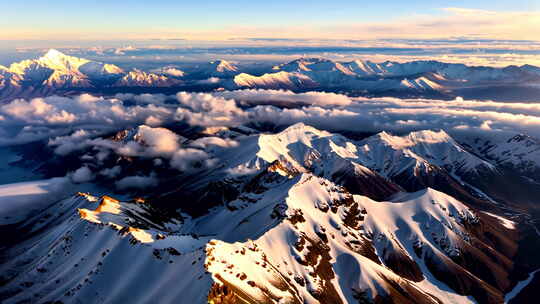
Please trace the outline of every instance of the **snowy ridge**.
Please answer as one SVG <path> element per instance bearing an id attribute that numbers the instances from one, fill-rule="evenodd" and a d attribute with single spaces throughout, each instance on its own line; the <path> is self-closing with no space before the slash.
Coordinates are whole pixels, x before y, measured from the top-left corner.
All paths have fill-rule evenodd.
<path id="1" fill-rule="evenodd" d="M 182 255 L 195 249 L 185 250 L 197 239 L 200 247 L 207 242 L 204 268 L 211 273 L 215 284 L 212 290 L 220 289 L 216 286 L 225 285 L 240 298 L 247 298 L 249 302 L 287 300 L 294 303 L 331 301 L 349 303 L 361 295 L 368 298 L 389 297 L 393 291 L 386 288 L 389 281 L 402 286 L 407 292 L 400 295 L 406 299 L 421 296 L 426 303 L 436 303 L 435 297 L 452 299 L 456 303 L 469 302 L 466 298 L 447 293 L 429 271 L 419 278 L 403 281 L 401 269 L 396 267 L 389 253 L 394 252 L 414 265 L 424 263 L 419 251 L 427 255 L 431 252 L 441 256 L 458 256 L 471 237 L 465 226 L 478 223 L 478 217 L 466 206 L 442 193 L 432 190 L 397 197 L 395 202 L 376 202 L 362 196 L 352 196 L 327 180 L 306 173 L 294 178 L 268 179 L 265 183 L 267 191 L 231 202 L 228 209 L 218 209 L 192 223 L 186 222 L 180 229 L 181 235 L 192 234 L 213 235 L 214 240 L 198 237 L 194 240 L 176 237 L 166 230 L 156 229 L 116 229 L 132 236 L 137 241 L 158 249 L 165 247 L 161 243 L 165 243 Z M 94 213 L 131 214 L 123 222 L 138 219 L 137 213 L 126 213 L 120 205 L 131 205 L 104 197 Z M 403 223 L 407 223 L 409 234 L 404 235 L 400 233 Z M 87 217 L 87 212 L 80 212 L 83 219 L 95 222 L 95 218 Z M 348 276 L 348 285 L 341 285 L 339 277 Z M 358 271 L 351 272 L 350 264 L 354 261 Z M 225 230 L 221 224 L 226 218 L 229 224 Z M 282 253 L 292 251 L 292 255 L 285 257 Z"/>
<path id="2" fill-rule="evenodd" d="M 412 167 L 417 168 L 426 168 L 426 164 L 432 164 L 446 169 L 459 175 L 478 171 L 482 169 L 495 170 L 495 167 L 487 161 L 481 159 L 467 151 L 444 131 L 428 131 L 413 132 L 405 136 L 394 136 L 384 132 L 378 134 L 359 143 L 361 154 L 361 158 L 364 164 L 371 168 L 376 168 L 378 172 L 388 177 L 397 175 Z"/>
<path id="3" fill-rule="evenodd" d="M 272 69 L 273 73 L 263 75 L 259 77 L 247 74 L 243 74 L 234 81 L 238 87 L 261 88 L 271 88 L 306 89 L 316 88 L 321 89 L 334 89 L 338 88 L 350 91 L 359 91 L 366 90 L 370 92 L 397 91 L 428 92 L 444 92 L 461 87 L 480 86 L 488 84 L 509 84 L 521 82 L 537 82 L 539 77 L 537 70 L 527 66 L 519 67 L 514 66 L 503 68 L 479 67 L 471 67 L 461 64 L 450 64 L 434 61 L 418 61 L 402 63 L 388 61 L 381 63 L 376 63 L 368 61 L 356 60 L 349 62 L 339 62 L 318 58 L 302 58 L 276 66 Z M 302 79 L 295 82 L 291 79 Z"/>
<path id="4" fill-rule="evenodd" d="M 333 134 L 299 123 L 288 128 L 280 133 L 273 135 L 260 135 L 258 141 L 258 149 L 257 156 L 266 162 L 271 163 L 278 160 L 291 165 L 298 171 L 308 171 L 323 175 L 329 178 L 345 164 L 354 165 L 366 172 L 377 173 L 387 178 L 392 178 L 405 172 L 430 171 L 432 166 L 437 166 L 459 176 L 466 176 L 483 172 L 496 172 L 495 166 L 489 162 L 469 152 L 444 131 L 432 131 L 428 130 L 415 132 L 402 136 L 396 136 L 383 132 L 358 142 L 353 142 L 342 136 Z M 258 163 L 256 159 L 251 163 Z"/>
<path id="5" fill-rule="evenodd" d="M 520 134 L 511 135 L 509 134 L 496 134 L 491 136 L 485 137 L 466 136 L 460 139 L 464 144 L 476 153 L 487 159 L 492 161 L 498 165 L 516 170 L 523 173 L 535 179 L 537 173 L 540 169 L 538 165 L 540 161 L 540 140 L 526 135 Z"/>
<path id="6" fill-rule="evenodd" d="M 455 174 L 467 175 L 483 170 L 493 170 L 494 166 L 473 154 L 443 131 L 421 131 L 398 137 L 384 132 L 357 142 L 301 123 L 274 134 L 259 134 L 237 135 L 238 144 L 215 154 L 217 167 L 163 183 L 155 193 L 131 199 L 81 193 L 58 201 L 26 223 L 35 227 L 0 257 L 9 262 L 0 265 L 0 271 L 6 284 L 0 290 L 0 295 L 8 303 L 26 301 L 75 303 L 82 298 L 91 303 L 113 301 L 158 302 L 285 303 L 355 303 L 362 301 L 401 303 L 500 303 L 514 282 L 507 278 L 515 272 L 513 257 L 517 251 L 518 230 L 498 215 L 478 211 L 467 203 L 430 187 L 409 193 L 391 180 L 398 174 L 421 165 L 444 167 Z M 164 132 L 174 141 L 173 150 L 186 139 L 165 128 L 142 127 L 120 131 L 109 139 L 119 144 L 135 143 L 149 149 L 156 146 L 146 132 Z M 202 130 L 212 135 L 231 134 L 222 128 Z M 166 144 L 159 151 L 169 151 Z M 163 288 L 171 288 L 171 292 L 163 292 Z M 195 191 L 188 197 L 186 190 Z"/>
<path id="7" fill-rule="evenodd" d="M 126 72 L 117 66 L 66 55 L 56 50 L 52 49 L 38 59 L 26 60 L 11 64 L 9 68 L 0 69 L 0 85 L 3 89 L 0 93 L 0 98 L 14 98 L 22 94 L 35 95 L 47 95 L 57 89 L 84 89 L 113 86 L 142 87 L 148 86 L 167 87 L 178 85 L 181 81 L 174 79 L 170 79 L 165 76 L 141 71 L 136 69 Z"/>
<path id="8" fill-rule="evenodd" d="M 103 91 L 113 88 L 134 87 L 160 89 L 164 91 L 168 88 L 197 86 L 209 90 L 214 90 L 222 86 L 231 90 L 243 88 L 274 89 L 286 89 L 296 91 L 314 90 L 319 91 L 340 91 L 357 95 L 371 94 L 395 96 L 411 95 L 424 96 L 455 96 L 463 89 L 482 89 L 486 87 L 511 86 L 509 87 L 535 86 L 540 80 L 539 68 L 532 66 L 510 66 L 505 68 L 477 67 L 433 61 L 416 61 L 403 63 L 391 62 L 376 63 L 368 61 L 356 60 L 348 62 L 341 62 L 318 58 L 302 58 L 270 68 L 246 65 L 241 67 L 232 62 L 217 60 L 180 70 L 174 64 L 146 71 L 135 69 L 125 71 L 117 66 L 66 55 L 56 50 L 49 50 L 45 55 L 37 59 L 27 60 L 12 64 L 8 67 L 0 67 L 0 99 L 7 100 L 19 97 L 47 96 L 54 94 L 63 94 L 65 90 L 92 91 L 97 89 Z"/>
<path id="9" fill-rule="evenodd" d="M 273 89 L 296 89 L 308 87 L 316 87 L 317 83 L 307 76 L 299 73 L 290 73 L 282 71 L 274 73 L 268 73 L 258 77 L 244 73 L 239 74 L 234 77 L 233 81 L 236 86 L 243 87 Z"/>
<path id="10" fill-rule="evenodd" d="M 401 82 L 403 85 L 412 89 L 425 90 L 440 90 L 444 88 L 442 85 L 435 82 L 423 76 L 415 79 L 405 79 Z"/>
<path id="11" fill-rule="evenodd" d="M 380 200 L 400 191 L 400 187 L 376 173 L 360 162 L 357 153 L 357 148 L 355 144 L 343 136 L 322 131 L 299 122 L 277 134 L 263 134 L 258 136 L 256 140 L 250 143 L 250 150 L 256 151 L 253 156 L 240 159 L 231 165 L 230 171 L 234 172 L 259 170 L 266 167 L 284 176 L 294 176 L 301 173 L 311 173 L 329 179 L 374 199 Z"/>
<path id="12" fill-rule="evenodd" d="M 453 231 L 447 232 L 446 224 L 459 233 L 464 234 L 459 225 L 460 220 L 476 221 L 474 215 L 462 205 L 446 198 L 442 199 L 443 205 L 435 205 L 430 202 L 441 199 L 436 192 L 427 192 L 421 199 L 399 203 L 378 203 L 363 197 L 354 197 L 348 196 L 326 180 L 303 174 L 291 189 L 283 207 L 287 220 L 254 241 L 244 244 L 236 243 L 234 247 L 222 242 L 212 241 L 207 250 L 207 266 L 210 272 L 214 273 L 214 280 L 219 283 L 233 285 L 249 294 L 251 298 L 261 300 L 269 295 L 259 289 L 263 286 L 269 286 L 266 280 L 273 281 L 266 274 L 268 269 L 278 272 L 283 278 L 289 276 L 289 280 L 308 302 L 328 301 L 352 303 L 358 295 L 364 293 L 373 297 L 385 297 L 379 291 L 384 288 L 386 280 L 402 282 L 410 288 L 412 293 L 417 292 L 426 298 L 426 302 L 434 301 L 425 292 L 447 296 L 440 290 L 423 290 L 412 282 L 404 283 L 396 274 L 380 265 L 383 259 L 382 247 L 375 249 L 380 258 L 374 261 L 369 248 L 372 238 L 375 245 L 384 244 L 383 240 L 398 239 L 392 230 L 399 221 L 406 220 L 414 234 L 402 238 L 411 242 L 401 246 L 410 249 L 410 255 L 414 256 L 412 248 L 415 239 L 420 238 L 422 226 L 431 223 L 435 232 L 440 228 L 438 239 L 459 237 Z M 418 212 L 435 212 L 426 217 L 426 223 L 412 224 L 410 217 Z M 259 257 L 255 259 L 260 268 L 245 261 L 244 255 L 251 256 L 252 252 L 258 252 Z M 349 288 L 338 285 L 339 278 L 345 276 L 349 278 L 346 282 L 360 284 Z M 324 273 L 324 263 L 333 263 L 337 273 Z M 414 210 L 411 214 L 398 212 L 403 206 L 399 204 L 404 204 Z M 356 271 L 340 263 L 346 262 L 361 267 Z M 281 292 L 269 290 L 270 297 L 283 296 Z M 282 253 L 290 251 L 294 243 L 294 254 L 289 257 Z M 438 248 L 431 232 L 429 244 Z M 447 208 L 456 218 L 450 218 L 442 209 Z M 386 223 L 389 227 L 384 227 L 375 223 Z M 292 300 L 296 294 L 292 293 L 287 295 Z M 384 231 L 386 238 L 382 237 L 380 228 Z M 336 261 L 333 257 L 345 255 Z M 449 222 L 438 223 L 442 219 Z M 312 261 L 316 256 L 319 262 Z M 425 206 L 431 208 L 422 211 Z M 463 298 L 456 301 L 467 301 Z"/>
<path id="13" fill-rule="evenodd" d="M 235 63 L 224 60 L 216 60 L 212 61 L 198 65 L 187 73 L 188 76 L 194 77 L 194 79 L 221 78 L 231 78 L 240 73 L 240 69 Z"/>
<path id="14" fill-rule="evenodd" d="M 168 66 L 156 69 L 155 69 L 150 72 L 152 72 L 159 75 L 163 75 L 172 77 L 181 78 L 185 76 L 186 74 L 185 72 L 173 66 Z"/>
<path id="15" fill-rule="evenodd" d="M 77 214 L 76 209 L 95 203 L 82 196 L 76 196 L 58 202 L 49 209 L 50 214 L 48 218 L 41 218 L 38 226 L 41 232 L 24 241 L 11 251 L 7 262 L 0 265 L 3 279 L 10 279 L 10 283 L 2 289 L 1 297 L 5 303 L 13 303 L 28 299 L 28 294 L 33 301 L 43 302 L 60 300 L 65 303 L 74 303 L 83 299 L 89 303 L 97 303 L 117 299 L 135 299 L 142 302 L 156 301 L 171 302 L 182 298 L 189 299 L 194 303 L 204 303 L 211 284 L 210 278 L 205 276 L 203 268 L 196 263 L 204 257 L 204 251 L 200 250 L 191 251 L 181 255 L 173 249 L 161 249 L 140 245 L 138 240 L 130 233 L 124 231 L 116 232 L 112 227 L 83 220 Z M 151 276 L 153 280 L 141 282 L 140 277 L 141 273 Z M 159 288 L 172 288 L 170 293 L 158 293 Z M 183 280 L 187 276 L 194 280 Z M 5 297 L 9 289 L 9 300 Z"/>
<path id="16" fill-rule="evenodd" d="M 128 87 L 132 86 L 137 87 L 167 87 L 177 85 L 181 83 L 179 80 L 169 78 L 165 76 L 146 72 L 135 69 L 131 71 L 124 76 L 115 83 L 114 86 L 124 87 Z"/>
<path id="17" fill-rule="evenodd" d="M 215 70 L 220 73 L 231 72 L 236 72 L 239 70 L 238 69 L 235 65 L 230 62 L 223 60 L 217 60 L 219 61 L 214 61 L 210 63 L 213 66 L 215 66 Z"/>

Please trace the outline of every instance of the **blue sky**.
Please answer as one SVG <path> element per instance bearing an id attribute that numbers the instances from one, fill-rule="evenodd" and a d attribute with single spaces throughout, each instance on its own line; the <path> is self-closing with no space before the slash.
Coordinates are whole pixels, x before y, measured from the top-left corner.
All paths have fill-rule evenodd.
<path id="1" fill-rule="evenodd" d="M 540 0 L 404 0 L 367 1 L 357 0 L 274 0 L 266 1 L 244 0 L 229 1 L 219 0 L 176 1 L 170 0 L 56 0 L 52 1 L 34 0 L 0 0 L 0 64 L 6 65 L 17 60 L 38 56 L 50 48 L 59 48 L 80 56 L 115 62 L 172 62 L 221 58 L 233 60 L 270 60 L 285 61 L 308 53 L 338 59 L 342 56 L 349 58 L 363 57 L 377 61 L 434 58 L 442 61 L 461 62 L 465 60 L 470 64 L 499 65 L 532 63 L 540 65 Z M 131 45 L 139 50 L 117 55 L 114 50 Z M 344 52 L 324 48 L 333 46 L 353 48 Z M 225 47 L 226 49 L 204 51 L 204 47 Z M 161 49 L 178 48 L 178 52 L 164 53 Z M 319 53 L 302 47 L 323 47 Z M 203 50 L 190 53 L 185 50 L 198 47 Z M 402 48 L 419 49 L 423 51 L 398 51 Z M 104 49 L 113 49 L 112 53 L 101 54 Z M 263 47 L 256 51 L 242 47 Z M 354 48 L 366 48 L 371 51 L 358 51 Z M 286 47 L 299 47 L 292 51 Z"/>
<path id="2" fill-rule="evenodd" d="M 406 20 L 436 20 L 456 14 L 443 9 L 449 7 L 480 10 L 501 13 L 518 12 L 527 13 L 540 11 L 540 0 L 502 0 L 450 1 L 434 0 L 430 1 L 408 0 L 365 1 L 355 0 L 296 0 L 251 1 L 245 0 L 230 1 L 216 0 L 182 1 L 164 0 L 149 1 L 143 0 L 125 0 L 121 1 L 101 0 L 74 1 L 60 0 L 51 1 L 33 0 L 15 1 L 1 0 L 0 9 L 2 13 L 0 25 L 3 29 L 0 35 L 0 39 L 98 39 L 118 39 L 123 37 L 136 38 L 183 38 L 194 39 L 198 37 L 208 39 L 238 37 L 244 33 L 250 37 L 262 36 L 311 37 L 320 33 L 321 37 L 327 38 L 340 32 L 339 28 L 353 25 L 372 24 L 392 24 Z M 468 34 L 455 31 L 454 35 Z M 350 35 L 354 39 L 354 30 Z M 384 32 L 378 35 L 384 38 Z"/>

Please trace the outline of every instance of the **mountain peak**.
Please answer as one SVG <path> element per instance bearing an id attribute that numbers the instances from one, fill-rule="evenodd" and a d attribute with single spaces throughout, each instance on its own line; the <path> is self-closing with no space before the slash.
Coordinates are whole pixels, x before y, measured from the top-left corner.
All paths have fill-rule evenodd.
<path id="1" fill-rule="evenodd" d="M 308 66 L 326 63 L 327 64 L 334 64 L 336 63 L 328 59 L 323 58 L 311 57 L 302 57 L 297 59 L 296 59 L 287 63 L 278 66 L 278 68 L 284 69 L 288 71 L 292 69 L 297 69 L 305 71 L 311 71 L 310 67 Z"/>
<path id="2" fill-rule="evenodd" d="M 68 57 L 65 54 L 55 49 L 49 49 L 42 57 L 42 58 L 46 58 L 51 59 L 55 58 Z"/>
<path id="3" fill-rule="evenodd" d="M 210 63 L 215 66 L 217 72 L 234 72 L 238 71 L 238 68 L 232 63 L 225 60 L 217 60 Z"/>
<path id="4" fill-rule="evenodd" d="M 448 142 L 454 143 L 453 139 L 443 130 L 422 130 L 418 131 L 412 132 L 405 136 L 399 136 L 390 134 L 384 131 L 378 133 L 375 137 L 392 146 L 398 148 L 402 148 L 411 147 L 421 143 L 430 144 Z"/>
<path id="5" fill-rule="evenodd" d="M 276 134 L 264 134 L 259 137 L 259 151 L 256 155 L 269 162 L 271 162 L 282 157 L 293 157 L 294 161 L 301 161 L 305 160 L 306 147 L 312 147 L 313 138 L 319 138 L 332 135 L 325 131 L 321 131 L 315 128 L 302 123 L 297 123 Z"/>
<path id="6" fill-rule="evenodd" d="M 444 143 L 448 143 L 454 147 L 455 143 L 451 137 L 443 131 L 421 130 L 402 135 L 397 135 L 389 133 L 385 131 L 380 132 L 372 136 L 362 140 L 363 143 L 373 147 L 381 145 L 396 150 L 414 149 L 419 146 L 420 146 Z"/>
<path id="7" fill-rule="evenodd" d="M 435 142 L 448 141 L 452 138 L 443 130 L 420 130 L 422 131 L 418 131 L 410 133 L 409 136 L 410 138 L 416 140 L 414 141 L 429 142 Z"/>
<path id="8" fill-rule="evenodd" d="M 38 62 L 56 71 L 61 71 L 64 73 L 71 71 L 77 71 L 79 67 L 91 61 L 84 59 L 67 55 L 55 49 L 51 49 L 37 60 Z"/>
<path id="9" fill-rule="evenodd" d="M 302 122 L 300 122 L 286 128 L 286 129 L 279 133 L 277 134 L 285 134 L 293 132 L 300 133 L 313 133 L 319 135 L 328 135 L 329 133 L 325 131 L 322 131 L 316 128 L 306 124 Z"/>

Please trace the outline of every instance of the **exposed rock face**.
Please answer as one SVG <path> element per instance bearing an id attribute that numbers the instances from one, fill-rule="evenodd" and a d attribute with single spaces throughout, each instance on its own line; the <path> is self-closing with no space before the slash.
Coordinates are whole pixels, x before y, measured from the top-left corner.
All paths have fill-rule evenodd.
<path id="1" fill-rule="evenodd" d="M 222 285 L 214 283 L 208 294 L 208 303 L 215 304 L 247 304 L 250 302 L 245 301 L 239 296 L 231 289 L 226 285 Z"/>

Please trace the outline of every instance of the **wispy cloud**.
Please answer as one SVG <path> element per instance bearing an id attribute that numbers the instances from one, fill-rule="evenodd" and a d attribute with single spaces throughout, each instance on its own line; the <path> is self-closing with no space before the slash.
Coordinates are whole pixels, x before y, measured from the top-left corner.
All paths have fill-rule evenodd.
<path id="1" fill-rule="evenodd" d="M 338 23 L 334 21 L 321 20 L 316 23 L 308 23 L 301 25 L 280 24 L 271 26 L 251 25 L 246 24 L 222 26 L 218 28 L 189 28 L 178 26 L 163 27 L 153 26 L 127 31 L 119 30 L 105 33 L 98 30 L 78 29 L 74 27 L 55 28 L 47 30 L 32 28 L 13 28 L 0 32 L 0 39 L 12 39 L 67 40 L 71 39 L 80 40 L 101 40 L 105 35 L 109 39 L 142 39 L 166 41 L 197 41 L 204 40 L 227 41 L 237 39 L 248 38 L 253 41 L 264 43 L 291 41 L 298 39 L 379 39 L 389 38 L 440 39 L 464 36 L 474 36 L 480 39 L 484 38 L 530 40 L 540 41 L 540 11 L 497 11 L 450 7 L 441 9 L 442 14 L 430 15 L 416 15 L 376 22 L 371 21 L 365 22 L 350 21 Z"/>
<path id="2" fill-rule="evenodd" d="M 439 16 L 419 16 L 386 22 L 349 24 L 345 26 L 330 27 L 329 31 L 334 31 L 335 35 L 339 29 L 342 35 L 338 37 L 359 35 L 362 39 L 371 38 L 424 38 L 447 38 L 463 36 L 482 38 L 534 40 L 540 40 L 540 34 L 536 29 L 540 27 L 540 12 L 530 12 L 520 11 L 500 12 L 485 10 L 458 8 L 444 8 L 445 15 Z"/>

